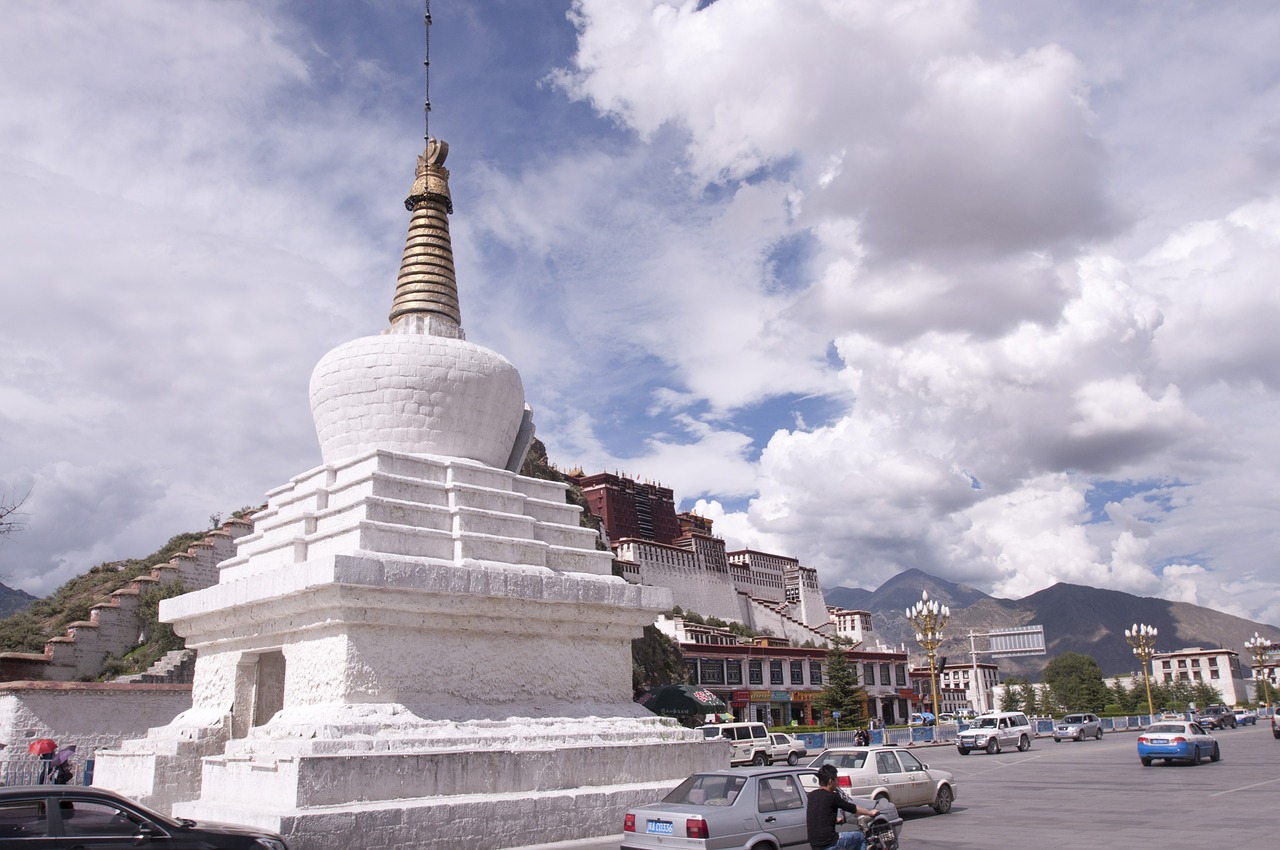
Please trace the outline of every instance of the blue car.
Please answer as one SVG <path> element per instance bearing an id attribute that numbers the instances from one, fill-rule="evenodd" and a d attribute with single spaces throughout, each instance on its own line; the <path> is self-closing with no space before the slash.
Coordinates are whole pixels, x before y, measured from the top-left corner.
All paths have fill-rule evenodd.
<path id="1" fill-rule="evenodd" d="M 1150 766 L 1154 760 L 1161 759 L 1165 761 L 1184 760 L 1193 765 L 1199 765 L 1205 756 L 1217 763 L 1221 757 L 1218 742 L 1197 723 L 1189 721 L 1162 721 L 1149 726 L 1137 739 L 1138 756 L 1144 766 Z"/>

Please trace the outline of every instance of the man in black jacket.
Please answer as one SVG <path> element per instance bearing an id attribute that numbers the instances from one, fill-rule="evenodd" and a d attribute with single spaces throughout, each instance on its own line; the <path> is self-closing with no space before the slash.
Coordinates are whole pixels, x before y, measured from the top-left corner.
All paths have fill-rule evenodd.
<path id="1" fill-rule="evenodd" d="M 836 790 L 838 774 L 835 765 L 823 764 L 817 771 L 819 787 L 808 793 L 807 818 L 808 840 L 813 850 L 863 850 L 865 846 L 865 836 L 861 831 L 855 830 L 840 834 L 835 830 L 840 809 L 856 815 L 874 816 L 877 812 L 863 808 L 846 800 Z"/>

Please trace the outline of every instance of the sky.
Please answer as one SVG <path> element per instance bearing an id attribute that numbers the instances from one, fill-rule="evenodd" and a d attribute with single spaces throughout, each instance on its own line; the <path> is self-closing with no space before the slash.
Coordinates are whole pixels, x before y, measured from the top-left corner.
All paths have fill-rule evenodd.
<path id="1" fill-rule="evenodd" d="M 908 567 L 1014 599 L 1063 581 L 1205 605 L 1267 623 L 1280 623 L 1274 560 L 1280 547 L 1280 51 L 1280 6 L 1270 2 L 1040 0 L 435 0 L 430 37 L 430 134 L 450 142 L 453 239 L 466 337 L 508 357 L 520 370 L 540 438 L 559 468 L 617 472 L 673 488 L 681 508 L 709 516 L 728 546 L 788 554 L 817 569 L 823 586 L 874 587 Z M 403 208 L 424 134 L 424 4 L 410 0 L 9 0 L 0 44 L 0 503 L 21 502 L 22 528 L 0 540 L 0 581 L 39 596 L 101 562 L 148 555 L 175 533 L 201 529 L 321 462 L 306 394 L 311 368 L 331 347 L 385 328 L 409 217 Z"/>

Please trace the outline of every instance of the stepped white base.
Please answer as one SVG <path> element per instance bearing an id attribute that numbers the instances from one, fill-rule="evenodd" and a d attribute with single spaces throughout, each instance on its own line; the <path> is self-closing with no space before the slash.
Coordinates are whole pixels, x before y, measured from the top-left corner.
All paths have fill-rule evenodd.
<path id="1" fill-rule="evenodd" d="M 578 508 L 564 504 L 564 488 L 463 460 L 377 452 L 307 472 L 276 492 L 233 558 L 222 564 L 219 585 L 163 602 L 162 614 L 197 652 L 192 710 L 170 724 L 99 758 L 98 781 L 181 816 L 257 824 L 280 832 L 303 849 L 512 847 L 620 831 L 624 807 L 657 798 L 691 772 L 728 765 L 727 745 L 649 713 L 631 700 L 631 640 L 672 604 L 667 589 L 632 585 L 610 574 L 610 554 L 594 550 L 595 533 L 577 527 Z M 189 766 L 168 783 L 163 775 L 185 757 Z"/>

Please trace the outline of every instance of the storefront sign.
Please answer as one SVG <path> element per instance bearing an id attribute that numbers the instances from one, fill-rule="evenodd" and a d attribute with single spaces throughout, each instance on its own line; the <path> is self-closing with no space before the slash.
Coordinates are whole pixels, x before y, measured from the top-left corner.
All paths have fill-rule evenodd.
<path id="1" fill-rule="evenodd" d="M 812 702 L 817 700 L 823 692 L 815 690 L 792 691 L 791 698 L 792 702 Z"/>
<path id="2" fill-rule="evenodd" d="M 777 702 L 789 702 L 791 699 L 791 692 L 787 691 L 771 691 L 771 700 Z"/>
<path id="3" fill-rule="evenodd" d="M 764 691 L 752 690 L 750 693 L 750 702 L 771 702 L 773 692 L 769 691 Z"/>

